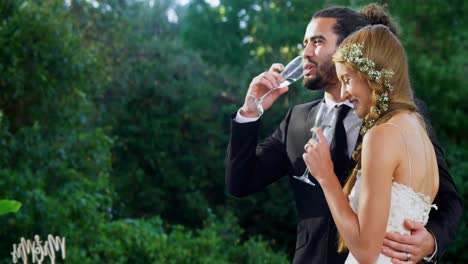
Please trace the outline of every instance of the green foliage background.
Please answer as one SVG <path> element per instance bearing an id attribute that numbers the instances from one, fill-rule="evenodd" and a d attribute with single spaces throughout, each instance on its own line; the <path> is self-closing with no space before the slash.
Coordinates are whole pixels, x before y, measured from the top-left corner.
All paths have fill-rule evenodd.
<path id="1" fill-rule="evenodd" d="M 229 117 L 241 105 L 250 80 L 274 62 L 285 62 L 299 53 L 305 27 L 315 11 L 332 4 L 361 7 L 369 1 L 345 1 L 221 0 L 219 5 L 211 6 L 203 0 L 193 0 L 184 6 L 170 0 L 98 0 L 94 1 L 76 0 L 4 0 L 0 5 L 0 198 L 21 201 L 22 207 L 17 214 L 0 215 L 0 263 L 11 263 L 12 243 L 18 243 L 21 237 L 31 240 L 36 233 L 44 239 L 49 233 L 67 238 L 67 262 L 77 263 L 288 263 L 296 240 L 294 203 L 287 181 L 280 181 L 263 192 L 244 199 L 235 199 L 226 195 L 224 181 L 224 159 L 229 133 Z M 402 41 L 408 54 L 412 84 L 417 96 L 426 101 L 452 173 L 464 201 L 468 201 L 467 89 L 467 19 L 468 7 L 464 1 L 414 1 L 388 0 L 388 10 L 400 25 Z M 262 137 L 271 133 L 292 105 L 320 97 L 320 93 L 310 93 L 295 84 L 263 117 Z M 465 213 L 457 238 L 442 259 L 442 263 L 464 263 L 468 261 L 465 238 L 468 234 L 467 217 Z M 177 21 L 167 19 L 176 15 Z"/>

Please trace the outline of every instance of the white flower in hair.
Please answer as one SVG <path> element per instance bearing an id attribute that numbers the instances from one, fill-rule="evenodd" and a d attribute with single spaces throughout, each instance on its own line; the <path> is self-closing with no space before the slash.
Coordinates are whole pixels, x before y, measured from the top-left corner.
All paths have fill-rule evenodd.
<path id="1" fill-rule="evenodd" d="M 352 63 L 358 66 L 359 71 L 369 76 L 371 80 L 382 86 L 385 90 L 379 97 L 377 106 L 373 107 L 372 110 L 374 112 L 379 116 L 388 110 L 389 95 L 393 90 L 393 86 L 389 83 L 394 74 L 395 73 L 391 70 L 386 69 L 378 70 L 375 69 L 375 63 L 371 60 L 363 56 L 364 43 L 350 43 L 341 48 L 340 49 L 341 55 L 343 59 L 347 62 Z M 376 119 L 366 120 L 364 121 L 360 132 L 362 136 L 371 128 L 375 125 Z"/>

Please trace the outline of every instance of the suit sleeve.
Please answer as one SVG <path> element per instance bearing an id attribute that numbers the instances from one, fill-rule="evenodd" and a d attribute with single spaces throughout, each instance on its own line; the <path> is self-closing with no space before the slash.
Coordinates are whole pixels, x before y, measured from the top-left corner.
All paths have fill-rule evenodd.
<path id="1" fill-rule="evenodd" d="M 443 151 L 439 144 L 434 130 L 430 122 L 429 115 L 425 103 L 420 100 L 416 100 L 417 106 L 420 113 L 424 118 L 429 136 L 434 146 L 437 158 L 439 173 L 439 189 L 434 201 L 438 208 L 438 210 L 431 210 L 426 228 L 432 231 L 436 239 L 437 245 L 437 259 L 439 259 L 447 249 L 450 242 L 454 240 L 463 214 L 463 207 L 461 198 L 457 191 L 454 181 L 448 170 Z"/>
<path id="2" fill-rule="evenodd" d="M 226 161 L 226 184 L 228 193 L 237 197 L 242 197 L 260 191 L 283 176 L 286 175 L 291 166 L 286 150 L 284 142 L 284 135 L 288 124 L 291 111 L 289 111 L 287 115 L 275 132 L 262 143 L 257 146 L 260 121 L 245 123 L 238 123 L 232 120 L 231 123 L 231 134 L 227 150 Z"/>

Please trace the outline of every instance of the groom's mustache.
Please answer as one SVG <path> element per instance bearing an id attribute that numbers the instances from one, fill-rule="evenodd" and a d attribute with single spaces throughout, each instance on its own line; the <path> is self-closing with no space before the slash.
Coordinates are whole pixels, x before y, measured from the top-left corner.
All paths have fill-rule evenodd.
<path id="1" fill-rule="evenodd" d="M 315 65 L 317 68 L 318 64 L 318 63 L 312 59 L 310 58 L 305 58 L 304 60 Z"/>

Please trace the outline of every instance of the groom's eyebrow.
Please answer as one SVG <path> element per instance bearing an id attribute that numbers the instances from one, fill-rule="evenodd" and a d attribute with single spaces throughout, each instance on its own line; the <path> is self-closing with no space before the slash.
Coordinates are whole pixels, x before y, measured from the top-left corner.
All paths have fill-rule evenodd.
<path id="1" fill-rule="evenodd" d="M 315 35 L 310 38 L 312 40 L 320 39 L 325 40 L 326 38 L 322 35 Z"/>
<path id="2" fill-rule="evenodd" d="M 312 42 L 316 40 L 326 40 L 326 38 L 322 35 L 314 35 L 312 36 L 304 39 L 304 44 L 307 44 L 308 42 Z"/>

